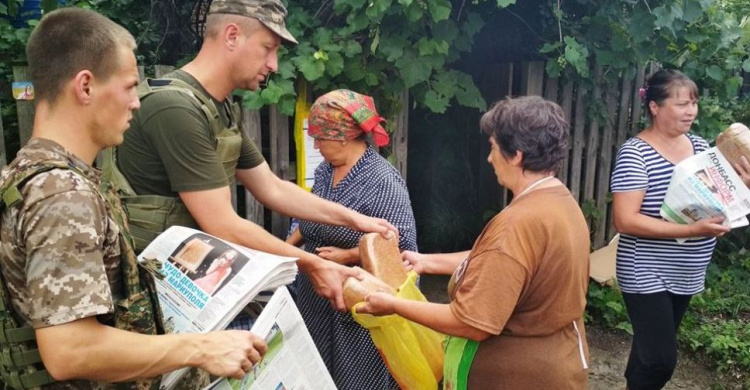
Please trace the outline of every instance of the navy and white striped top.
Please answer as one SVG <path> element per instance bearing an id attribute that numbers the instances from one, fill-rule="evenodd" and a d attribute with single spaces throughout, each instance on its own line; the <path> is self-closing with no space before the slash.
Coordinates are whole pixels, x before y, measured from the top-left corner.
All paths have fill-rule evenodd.
<path id="1" fill-rule="evenodd" d="M 616 259 L 616 276 L 622 292 L 644 294 L 665 291 L 682 295 L 692 295 L 703 291 L 707 267 L 710 262 L 716 239 L 712 238 L 691 239 L 680 245 L 675 239 L 656 239 L 639 237 L 621 234 Z M 611 192 L 646 191 L 640 211 L 644 215 L 661 219 L 659 212 L 672 176 L 674 165 L 655 150 L 646 142 L 638 138 L 631 138 L 625 142 L 619 150 L 611 180 Z M 688 134 L 695 154 L 708 149 L 708 143 L 700 137 Z"/>

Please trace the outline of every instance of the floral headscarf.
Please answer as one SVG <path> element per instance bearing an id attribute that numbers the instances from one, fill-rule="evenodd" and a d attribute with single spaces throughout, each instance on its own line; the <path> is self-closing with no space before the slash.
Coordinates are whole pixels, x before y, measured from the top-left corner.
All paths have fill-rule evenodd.
<path id="1" fill-rule="evenodd" d="M 309 122 L 308 135 L 316 139 L 333 140 L 349 140 L 357 138 L 364 132 L 372 132 L 375 143 L 379 146 L 386 146 L 389 142 L 389 136 L 381 124 L 385 122 L 384 118 L 380 117 L 375 108 L 373 98 L 348 90 L 340 89 L 328 93 L 317 99 L 311 108 L 308 118 Z"/>

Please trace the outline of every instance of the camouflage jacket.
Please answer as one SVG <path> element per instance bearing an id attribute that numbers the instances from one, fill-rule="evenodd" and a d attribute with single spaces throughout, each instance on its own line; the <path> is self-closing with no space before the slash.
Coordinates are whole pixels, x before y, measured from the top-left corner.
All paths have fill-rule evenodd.
<path id="1" fill-rule="evenodd" d="M 35 328 L 58 325 L 93 316 L 106 325 L 146 334 L 156 334 L 158 308 L 155 296 L 140 273 L 127 231 L 127 219 L 114 191 L 105 187 L 100 188 L 100 173 L 50 140 L 32 139 L 18 154 L 17 158 L 0 173 L 0 188 L 7 189 L 2 194 L 6 207 L 0 216 L 0 268 L 7 292 L 19 322 Z M 159 380 L 129 383 L 113 384 L 76 380 L 44 385 L 42 389 L 157 389 Z M 17 188 L 18 202 L 9 201 Z"/>

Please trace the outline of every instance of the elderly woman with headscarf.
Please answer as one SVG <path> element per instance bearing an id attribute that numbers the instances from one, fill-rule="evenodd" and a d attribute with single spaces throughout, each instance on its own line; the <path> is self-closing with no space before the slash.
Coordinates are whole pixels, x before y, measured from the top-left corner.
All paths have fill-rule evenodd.
<path id="1" fill-rule="evenodd" d="M 312 192 L 320 197 L 343 205 L 368 216 L 383 218 L 399 229 L 399 245 L 402 250 L 416 250 L 416 228 L 406 185 L 398 171 L 392 166 L 368 144 L 371 136 L 379 147 L 389 143 L 388 134 L 380 124 L 385 120 L 378 115 L 372 98 L 349 90 L 336 90 L 321 96 L 310 109 L 308 133 L 325 160 L 316 170 Z M 302 274 L 298 277 L 297 304 L 314 341 L 339 390 L 388 389 L 398 388 L 373 344 L 368 331 L 355 322 L 350 313 L 335 312 L 325 300 L 318 296 L 306 275 Z M 289 241 L 296 244 L 304 240 L 306 250 L 329 260 L 348 265 L 359 265 L 358 242 L 363 233 L 347 228 L 300 220 L 298 231 L 294 232 Z"/>
<path id="2" fill-rule="evenodd" d="M 587 382 L 587 349 L 583 320 L 588 277 L 589 231 L 580 208 L 565 185 L 554 177 L 567 151 L 568 124 L 560 106 L 538 97 L 524 97 L 500 101 L 481 118 L 480 128 L 489 138 L 491 150 L 487 160 L 492 166 L 499 184 L 513 192 L 513 201 L 488 223 L 469 252 L 427 255 L 404 251 L 403 258 L 417 273 L 452 274 L 448 288 L 451 303 L 443 304 L 405 300 L 380 292 L 368 294 L 365 305 L 357 311 L 379 315 L 396 314 L 448 335 L 444 368 L 443 388 L 453 390 L 486 389 L 585 389 Z"/>

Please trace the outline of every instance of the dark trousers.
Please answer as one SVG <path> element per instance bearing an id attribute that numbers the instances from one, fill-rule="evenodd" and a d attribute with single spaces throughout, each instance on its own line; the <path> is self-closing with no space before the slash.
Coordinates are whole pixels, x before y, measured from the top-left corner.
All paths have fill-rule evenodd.
<path id="1" fill-rule="evenodd" d="M 691 299 L 691 295 L 677 295 L 666 291 L 649 294 L 640 294 L 622 293 L 633 329 L 633 341 L 625 373 L 627 384 L 629 390 L 660 390 L 670 379 L 674 371 L 677 360 L 677 331 Z"/>

